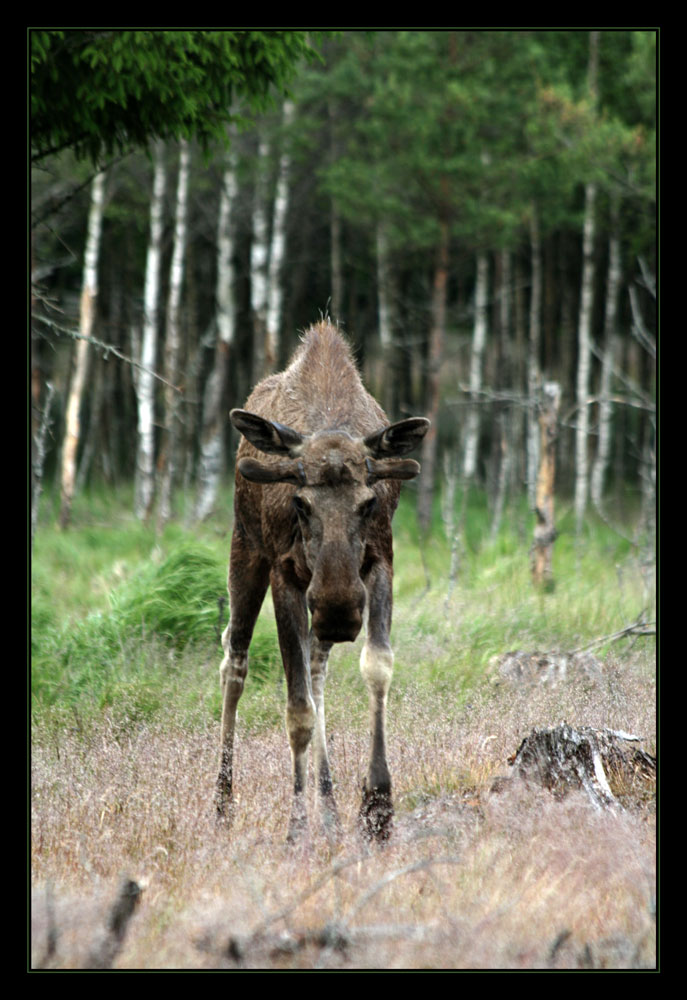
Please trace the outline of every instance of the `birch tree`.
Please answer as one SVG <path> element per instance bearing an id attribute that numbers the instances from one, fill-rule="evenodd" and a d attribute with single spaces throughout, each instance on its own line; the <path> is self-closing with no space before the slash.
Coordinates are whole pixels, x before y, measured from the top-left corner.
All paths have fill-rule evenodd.
<path id="1" fill-rule="evenodd" d="M 588 402 L 591 364 L 591 330 L 593 306 L 594 264 L 594 244 L 596 227 L 595 210 L 597 187 L 595 182 L 589 180 L 585 186 L 585 205 L 583 235 L 583 258 L 578 329 L 578 356 L 576 386 L 577 412 L 575 443 L 575 486 L 574 503 L 576 534 L 580 534 L 585 514 L 589 486 L 588 479 L 589 460 L 588 456 L 590 419 Z M 589 92 L 593 100 L 596 94 L 598 62 L 599 32 L 593 30 L 590 35 L 589 80 Z"/>
<path id="2" fill-rule="evenodd" d="M 616 331 L 618 300 L 622 274 L 619 230 L 619 199 L 614 197 L 611 214 L 611 230 L 609 238 L 609 259 L 606 288 L 603 350 L 599 391 L 598 440 L 596 456 L 592 472 L 591 487 L 591 495 L 592 501 L 597 509 L 602 508 L 604 481 L 610 457 L 611 443 L 611 426 L 613 406 L 610 397 L 612 376 L 616 350 Z"/>
<path id="3" fill-rule="evenodd" d="M 294 116 L 294 106 L 292 101 L 286 100 L 283 107 L 284 145 L 281 152 L 274 204 L 271 244 L 269 255 L 266 321 L 265 366 L 267 370 L 274 370 L 278 361 L 282 320 L 283 287 L 282 283 L 286 246 L 286 230 L 289 188 L 290 155 L 285 143 L 288 143 L 288 129 L 292 124 Z"/>
<path id="4" fill-rule="evenodd" d="M 171 513 L 173 483 L 176 470 L 177 434 L 179 395 L 176 385 L 178 378 L 178 363 L 180 348 L 180 323 L 181 301 L 185 267 L 185 256 L 187 237 L 187 210 L 190 161 L 190 148 L 187 140 L 180 141 L 179 165 L 176 196 L 174 242 L 171 265 L 166 320 L 164 367 L 165 384 L 164 391 L 164 425 L 162 431 L 160 483 L 160 491 L 158 505 L 158 525 L 162 526 L 169 520 Z"/>
<path id="5" fill-rule="evenodd" d="M 236 153 L 233 145 L 229 151 L 221 185 L 217 238 L 218 250 L 216 296 L 216 338 L 213 365 L 205 386 L 203 401 L 201 439 L 198 469 L 198 482 L 194 516 L 194 520 L 202 520 L 210 514 L 214 506 L 220 479 L 223 470 L 225 421 L 222 406 L 228 370 L 235 339 L 234 242 L 231 220 L 231 213 L 238 189 L 236 170 Z"/>
<path id="6" fill-rule="evenodd" d="M 166 187 L 165 148 L 164 143 L 158 142 L 155 147 L 153 187 L 150 214 L 150 227 L 145 276 L 143 330 L 140 353 L 140 368 L 136 381 L 138 417 L 138 440 L 136 464 L 134 509 L 136 517 L 142 520 L 148 517 L 154 497 L 155 473 L 155 433 L 154 414 L 155 392 L 155 369 L 158 341 L 159 294 L 164 216 L 164 203 Z"/>
<path id="7" fill-rule="evenodd" d="M 482 371 L 487 332 L 487 314 L 489 271 L 489 262 L 487 253 L 481 250 L 477 256 L 477 269 L 475 289 L 475 309 L 470 368 L 470 382 L 469 386 L 471 403 L 468 411 L 463 469 L 463 476 L 465 480 L 473 479 L 477 467 L 479 432 L 478 396 L 482 386 Z"/>
<path id="8" fill-rule="evenodd" d="M 492 540 L 496 538 L 501 524 L 510 475 L 512 436 L 512 417 L 503 406 L 499 406 L 496 413 L 495 426 L 496 443 L 495 450 L 498 456 L 492 521 L 490 532 Z M 503 248 L 499 254 L 500 272 L 500 287 L 498 299 L 499 314 L 500 370 L 502 384 L 508 384 L 508 377 L 512 375 L 508 344 L 511 325 L 512 303 L 512 275 L 511 252 Z"/>
<path id="9" fill-rule="evenodd" d="M 535 504 L 539 446 L 537 411 L 540 381 L 540 361 L 542 284 L 541 242 L 537 207 L 533 206 L 530 222 L 531 287 L 529 315 L 529 328 L 527 362 L 527 390 L 528 396 L 527 419 L 527 488 L 529 505 L 533 508 Z"/>
<path id="10" fill-rule="evenodd" d="M 269 143 L 264 131 L 259 140 L 259 144 L 252 218 L 252 235 L 250 255 L 251 308 L 254 334 L 253 359 L 254 381 L 266 374 L 265 348 L 268 294 L 269 243 L 268 191 L 267 176 L 269 149 Z"/>
<path id="11" fill-rule="evenodd" d="M 384 220 L 378 220 L 376 231 L 377 304 L 378 326 L 383 368 L 386 373 L 394 372 L 398 366 L 394 355 L 396 320 L 396 291 L 394 285 L 394 276 L 386 224 Z M 398 392 L 398 380 L 393 377 L 386 377 L 383 381 L 383 392 L 382 405 L 388 414 L 394 411 L 394 399 Z"/>
<path id="12" fill-rule="evenodd" d="M 62 459 L 60 524 L 65 529 L 69 524 L 74 493 L 77 467 L 77 453 L 80 437 L 80 412 L 87 371 L 90 339 L 94 323 L 98 288 L 98 263 L 100 250 L 105 184 L 105 174 L 101 172 L 95 175 L 92 185 L 84 266 L 84 272 L 80 306 L 79 338 L 76 342 L 74 371 L 67 404 Z"/>
<path id="13" fill-rule="evenodd" d="M 437 455 L 437 430 L 440 401 L 440 377 L 444 356 L 449 258 L 449 226 L 448 219 L 444 219 L 441 224 L 439 244 L 437 250 L 433 281 L 430 337 L 427 378 L 427 415 L 431 421 L 431 425 L 423 440 L 421 461 L 423 473 L 418 486 L 418 520 L 421 530 L 426 533 L 431 525 L 435 470 Z"/>

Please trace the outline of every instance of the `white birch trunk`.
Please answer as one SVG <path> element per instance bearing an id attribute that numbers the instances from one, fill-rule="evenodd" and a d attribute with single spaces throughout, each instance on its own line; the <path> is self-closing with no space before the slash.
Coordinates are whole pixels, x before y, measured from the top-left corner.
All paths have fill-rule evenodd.
<path id="1" fill-rule="evenodd" d="M 234 269 L 233 264 L 234 243 L 231 225 L 231 209 L 238 189 L 236 175 L 236 156 L 232 146 L 227 167 L 224 173 L 220 199 L 218 230 L 218 253 L 216 299 L 216 322 L 217 336 L 213 368 L 207 380 L 204 393 L 201 441 L 198 469 L 198 487 L 193 517 L 197 521 L 205 519 L 213 511 L 224 464 L 224 423 L 221 406 L 227 370 L 235 335 Z"/>
<path id="2" fill-rule="evenodd" d="M 190 150 L 187 140 L 181 140 L 180 149 L 176 199 L 174 241 L 170 273 L 170 280 L 166 319 L 165 354 L 164 372 L 166 381 L 164 394 L 165 414 L 165 424 L 163 432 L 163 447 L 164 463 L 162 467 L 158 508 L 158 524 L 161 528 L 171 517 L 173 483 L 176 470 L 176 456 L 178 409 L 179 397 L 175 387 L 178 379 L 178 363 L 180 348 L 180 316 L 181 298 L 184 278 L 187 235 L 187 211 L 190 164 Z"/>
<path id="3" fill-rule="evenodd" d="M 383 220 L 377 223 L 376 236 L 378 315 L 379 336 L 382 352 L 382 376 L 380 381 L 382 393 L 381 403 L 388 415 L 395 411 L 399 396 L 398 357 L 395 352 L 396 318 L 396 293 L 386 225 Z"/>
<path id="4" fill-rule="evenodd" d="M 575 483 L 574 504 L 576 535 L 580 535 L 585 514 L 589 488 L 589 467 L 588 440 L 590 419 L 588 403 L 591 365 L 591 330 L 593 307 L 594 261 L 596 185 L 590 181 L 585 185 L 585 210 L 583 232 L 583 260 L 578 327 L 578 360 L 576 386 L 577 415 L 575 441 Z M 599 30 L 590 31 L 590 50 L 588 76 L 588 87 L 591 100 L 596 104 L 599 39 Z"/>
<path id="5" fill-rule="evenodd" d="M 145 276 L 143 329 L 137 387 L 138 409 L 138 443 L 136 465 L 135 498 L 135 515 L 140 519 L 144 519 L 149 515 L 154 493 L 154 390 L 155 386 L 154 369 L 156 359 L 160 277 L 162 246 L 164 202 L 166 183 L 164 159 L 164 144 L 158 143 L 156 147 L 150 221 L 150 233 Z"/>
<path id="6" fill-rule="evenodd" d="M 389 254 L 388 238 L 384 221 L 380 220 L 377 225 L 376 232 L 377 278 L 378 304 L 378 324 L 380 341 L 385 356 L 393 343 L 393 305 L 391 285 L 391 270 Z"/>
<path id="7" fill-rule="evenodd" d="M 541 244 L 537 211 L 536 206 L 533 211 L 530 228 L 531 258 L 531 283 L 527 377 L 528 391 L 527 428 L 527 489 L 529 506 L 533 509 L 536 502 L 536 489 L 539 461 L 538 399 L 541 376 L 539 366 L 541 331 L 542 277 Z"/>
<path id="8" fill-rule="evenodd" d="M 592 472 L 591 487 L 591 498 L 597 509 L 601 508 L 603 499 L 604 481 L 610 457 L 612 406 L 610 399 L 611 381 L 614 365 L 616 342 L 616 322 L 619 292 L 622 272 L 621 267 L 620 241 L 618 234 L 618 208 L 617 202 L 613 209 L 612 229 L 609 241 L 609 260 L 606 290 L 604 333 L 604 341 L 600 385 L 599 425 L 597 453 Z"/>
<path id="9" fill-rule="evenodd" d="M 495 431 L 498 437 L 499 460 L 493 514 L 491 528 L 491 539 L 495 539 L 499 531 L 504 509 L 510 475 L 511 460 L 509 424 L 509 413 L 505 410 L 501 409 L 497 417 Z M 499 322 L 503 361 L 503 371 L 510 372 L 511 367 L 508 350 L 512 310 L 512 268 L 510 251 L 505 249 L 501 251 L 501 284 L 499 300 Z"/>
<path id="10" fill-rule="evenodd" d="M 588 405 L 591 361 L 591 329 L 593 302 L 595 214 L 596 185 L 588 183 L 585 189 L 585 212 L 583 238 L 583 264 L 578 332 L 578 358 L 576 388 L 577 400 L 577 413 L 575 443 L 576 448 L 574 505 L 576 533 L 580 533 L 585 514 L 589 485 L 589 459 L 588 455 L 589 413 Z"/>
<path id="11" fill-rule="evenodd" d="M 479 411 L 477 399 L 482 387 L 482 371 L 487 331 L 487 315 L 489 264 L 487 253 L 480 252 L 477 258 L 477 271 L 475 297 L 475 313 L 471 354 L 470 379 L 470 387 L 471 404 L 468 411 L 465 441 L 463 475 L 466 480 L 474 477 L 477 466 L 479 431 Z"/>
<path id="12" fill-rule="evenodd" d="M 269 234 L 267 196 L 267 180 L 266 176 L 269 147 L 266 141 L 262 137 L 259 144 L 257 178 L 254 195 L 252 235 L 250 261 L 251 295 L 251 307 L 254 331 L 254 381 L 263 376 L 265 367 L 265 334 L 267 318 L 269 252 Z"/>
<path id="13" fill-rule="evenodd" d="M 77 452 L 80 435 L 80 410 L 87 369 L 89 341 L 94 323 L 96 299 L 98 292 L 98 268 L 104 200 L 105 176 L 101 171 L 93 180 L 85 254 L 83 282 L 80 307 L 79 338 L 76 345 L 76 361 L 67 404 L 65 434 L 63 447 L 61 477 L 61 501 L 60 524 L 65 528 L 70 521 L 75 485 Z"/>
<path id="14" fill-rule="evenodd" d="M 288 206 L 290 159 L 289 153 L 283 150 L 280 160 L 274 207 L 271 245 L 269 257 L 267 304 L 266 321 L 266 369 L 274 370 L 279 357 L 283 297 L 282 276 L 286 245 L 286 225 Z M 294 115 L 294 106 L 292 101 L 286 100 L 283 109 L 283 125 L 288 128 L 292 123 Z"/>

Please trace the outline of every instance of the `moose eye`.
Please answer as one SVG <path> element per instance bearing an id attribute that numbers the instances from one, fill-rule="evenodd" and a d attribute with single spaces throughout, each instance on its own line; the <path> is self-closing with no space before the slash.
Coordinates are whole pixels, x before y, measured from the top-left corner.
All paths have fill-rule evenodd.
<path id="1" fill-rule="evenodd" d="M 293 498 L 293 505 L 296 512 L 300 518 L 308 519 L 310 513 L 310 506 L 308 502 L 296 494 Z"/>

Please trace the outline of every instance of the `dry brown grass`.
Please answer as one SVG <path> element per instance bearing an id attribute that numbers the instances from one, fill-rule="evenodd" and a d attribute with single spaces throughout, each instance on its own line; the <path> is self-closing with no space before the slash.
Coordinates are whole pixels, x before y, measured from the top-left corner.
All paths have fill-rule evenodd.
<path id="1" fill-rule="evenodd" d="M 390 764 L 395 783 L 396 819 L 393 839 L 385 849 L 366 848 L 355 831 L 359 792 L 366 766 L 365 705 L 349 705 L 350 688 L 338 688 L 334 666 L 330 682 L 331 755 L 344 831 L 340 844 L 330 846 L 313 821 L 308 841 L 292 850 L 284 842 L 290 804 L 289 755 L 283 727 L 238 732 L 236 820 L 230 833 L 215 827 L 211 806 L 216 764 L 216 731 L 188 732 L 166 725 L 122 729 L 103 721 L 84 733 L 75 727 L 34 734 L 32 788 L 32 964 L 69 969 L 85 965 L 124 871 L 146 887 L 115 965 L 119 969 L 417 969 L 652 968 L 655 963 L 655 819 L 651 807 L 599 813 L 579 794 L 555 802 L 548 793 L 510 783 L 499 795 L 488 791 L 494 775 L 508 771 L 506 760 L 531 728 L 560 722 L 631 730 L 650 740 L 644 747 L 655 752 L 654 694 L 650 662 L 638 658 L 608 667 L 600 685 L 572 683 L 532 690 L 491 688 L 465 709 L 427 699 L 427 690 L 392 697 L 389 723 Z M 50 927 L 58 933 L 53 956 L 45 960 Z"/>

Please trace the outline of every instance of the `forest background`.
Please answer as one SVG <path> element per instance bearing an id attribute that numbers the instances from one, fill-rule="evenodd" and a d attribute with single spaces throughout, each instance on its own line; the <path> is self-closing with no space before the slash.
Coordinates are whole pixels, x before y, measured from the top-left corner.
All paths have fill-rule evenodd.
<path id="1" fill-rule="evenodd" d="M 534 508 L 540 442 L 538 419 L 548 384 L 558 388 L 557 490 L 573 497 L 578 532 L 590 498 L 598 510 L 620 516 L 639 498 L 648 517 L 654 502 L 656 455 L 656 38 L 654 30 L 358 31 L 310 37 L 301 32 L 72 31 L 31 33 L 32 90 L 31 403 L 34 514 L 43 481 L 61 485 L 60 523 L 68 524 L 73 495 L 88 483 L 135 481 L 135 515 L 165 523 L 181 490 L 189 520 L 202 519 L 212 510 L 236 443 L 225 416 L 263 375 L 284 365 L 306 326 L 328 313 L 352 339 L 366 383 L 394 419 L 418 412 L 432 417 L 434 432 L 426 441 L 417 513 L 426 529 L 439 470 L 485 489 L 497 523 L 507 499 L 526 493 Z M 244 54 L 256 71 L 243 88 L 232 76 Z M 61 104 L 84 119 L 64 139 Z M 175 73 L 187 105 L 171 107 Z M 169 121 L 155 119 L 157 98 Z"/>

